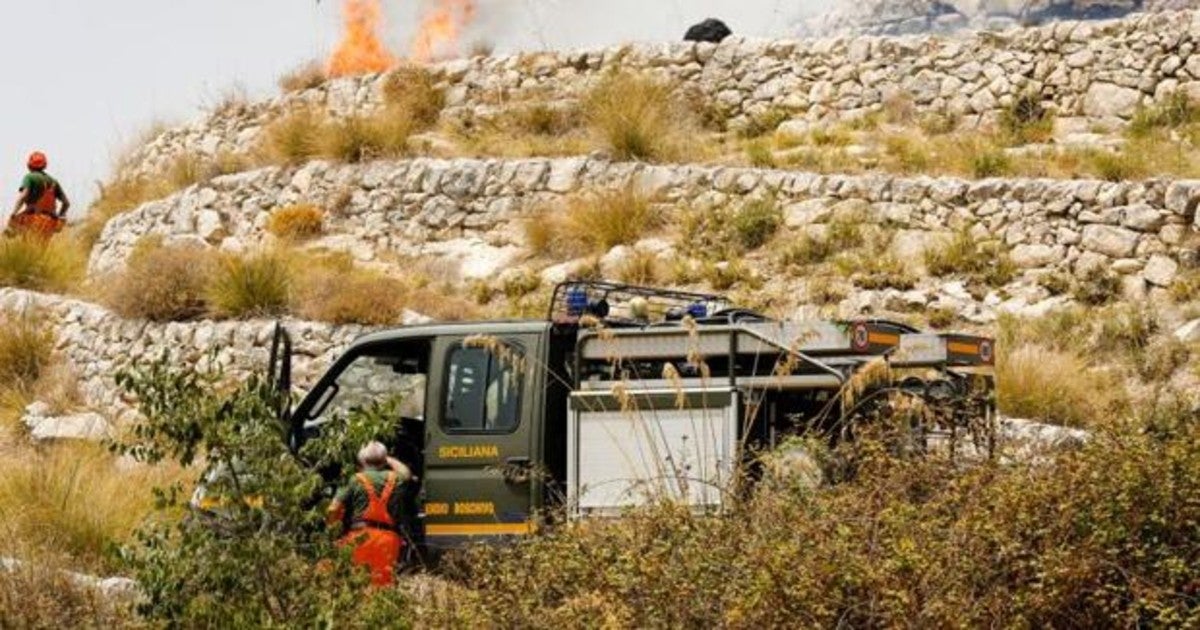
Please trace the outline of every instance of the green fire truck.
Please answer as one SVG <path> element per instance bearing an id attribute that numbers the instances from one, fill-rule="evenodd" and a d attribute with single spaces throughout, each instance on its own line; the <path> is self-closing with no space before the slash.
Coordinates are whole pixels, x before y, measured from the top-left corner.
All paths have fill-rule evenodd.
<path id="1" fill-rule="evenodd" d="M 568 282 L 557 287 L 544 320 L 441 323 L 407 326 L 368 335 L 354 342 L 292 409 L 285 409 L 294 450 L 334 429 L 357 409 L 397 398 L 394 435 L 379 436 L 420 477 L 413 494 L 414 515 L 406 530 L 420 549 L 435 552 L 476 540 L 499 540 L 536 533 L 549 513 L 572 518 L 611 516 L 648 501 L 664 498 L 687 503 L 699 510 L 720 510 L 733 483 L 755 454 L 773 448 L 792 436 L 816 435 L 834 442 L 853 438 L 854 418 L 873 404 L 903 397 L 949 408 L 936 422 L 914 428 L 923 449 L 933 442 L 983 452 L 991 449 L 993 340 L 966 334 L 930 334 L 893 321 L 779 321 L 735 306 L 722 296 L 595 282 Z M 281 386 L 290 388 L 290 339 L 279 330 L 271 367 Z M 885 366 L 890 378 L 868 383 L 865 374 Z M 855 389 L 853 405 L 847 405 L 849 388 Z"/>

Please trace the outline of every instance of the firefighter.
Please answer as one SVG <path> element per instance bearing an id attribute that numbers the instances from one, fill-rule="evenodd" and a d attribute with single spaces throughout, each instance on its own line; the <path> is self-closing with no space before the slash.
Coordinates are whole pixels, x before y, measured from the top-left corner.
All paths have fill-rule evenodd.
<path id="1" fill-rule="evenodd" d="M 52 177 L 45 172 L 49 161 L 43 152 L 34 152 L 28 157 L 27 166 L 29 171 L 22 181 L 17 202 L 13 210 L 9 223 L 16 229 L 36 232 L 47 236 L 60 230 L 71 204 L 61 185 Z"/>
<path id="2" fill-rule="evenodd" d="M 386 447 L 378 442 L 370 442 L 358 452 L 359 472 L 339 491 L 329 507 L 329 522 L 334 525 L 342 523 L 344 533 L 338 544 L 353 546 L 352 560 L 355 564 L 369 568 L 373 586 L 386 586 L 394 582 L 394 572 L 405 543 L 399 531 L 402 521 L 404 485 L 412 480 L 412 473 L 405 464 L 389 456 Z"/>
<path id="3" fill-rule="evenodd" d="M 55 179 L 45 172 L 49 162 L 43 152 L 34 152 L 28 157 L 27 166 L 29 171 L 23 179 L 19 192 L 20 196 L 12 214 L 25 213 L 41 213 L 61 219 L 65 218 L 71 204 L 61 185 Z"/>

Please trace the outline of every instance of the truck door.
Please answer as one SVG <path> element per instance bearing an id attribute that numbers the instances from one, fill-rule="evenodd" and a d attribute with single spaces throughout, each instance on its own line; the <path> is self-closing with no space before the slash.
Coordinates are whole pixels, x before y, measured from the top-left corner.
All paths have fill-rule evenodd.
<path id="1" fill-rule="evenodd" d="M 453 546 L 473 538 L 521 535 L 531 533 L 535 481 L 529 473 L 536 454 L 534 440 L 541 401 L 539 371 L 529 369 L 539 351 L 539 334 L 525 334 L 499 337 L 444 337 L 435 342 L 434 357 L 436 378 L 431 386 L 426 442 L 425 515 L 427 543 L 434 548 Z"/>

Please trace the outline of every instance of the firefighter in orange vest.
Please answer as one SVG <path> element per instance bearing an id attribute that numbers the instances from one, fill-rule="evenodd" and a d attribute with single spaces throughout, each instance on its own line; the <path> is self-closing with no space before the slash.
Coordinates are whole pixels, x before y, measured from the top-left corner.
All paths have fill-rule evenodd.
<path id="1" fill-rule="evenodd" d="M 386 447 L 378 442 L 370 442 L 358 452 L 359 471 L 348 484 L 339 491 L 329 507 L 328 517 L 331 524 L 342 524 L 344 533 L 338 544 L 353 546 L 352 559 L 353 563 L 370 569 L 372 585 L 385 586 L 393 583 L 395 570 L 405 543 L 400 533 L 404 501 L 404 486 L 413 479 L 411 472 L 403 463 L 389 456 Z"/>
<path id="2" fill-rule="evenodd" d="M 49 162 L 43 152 L 34 152 L 29 157 L 27 163 L 29 171 L 23 180 L 19 192 L 20 196 L 12 214 L 24 212 L 33 213 L 41 213 L 61 219 L 65 218 L 71 204 L 61 185 L 55 179 L 45 172 Z"/>

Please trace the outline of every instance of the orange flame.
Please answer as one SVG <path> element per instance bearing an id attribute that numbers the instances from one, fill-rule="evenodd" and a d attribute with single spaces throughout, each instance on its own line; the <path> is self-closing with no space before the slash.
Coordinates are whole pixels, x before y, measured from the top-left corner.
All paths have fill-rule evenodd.
<path id="1" fill-rule="evenodd" d="M 461 53 L 460 47 L 463 30 L 473 21 L 476 15 L 476 0 L 437 0 L 437 4 L 423 19 L 414 38 L 410 54 L 411 59 L 418 62 L 428 62 L 440 57 L 452 57 Z"/>
<path id="2" fill-rule="evenodd" d="M 337 48 L 329 61 L 328 72 L 329 76 L 334 77 L 364 74 L 384 71 L 395 65 L 395 59 L 380 39 L 377 33 L 383 15 L 379 0 L 343 0 L 343 13 L 345 32 Z"/>

